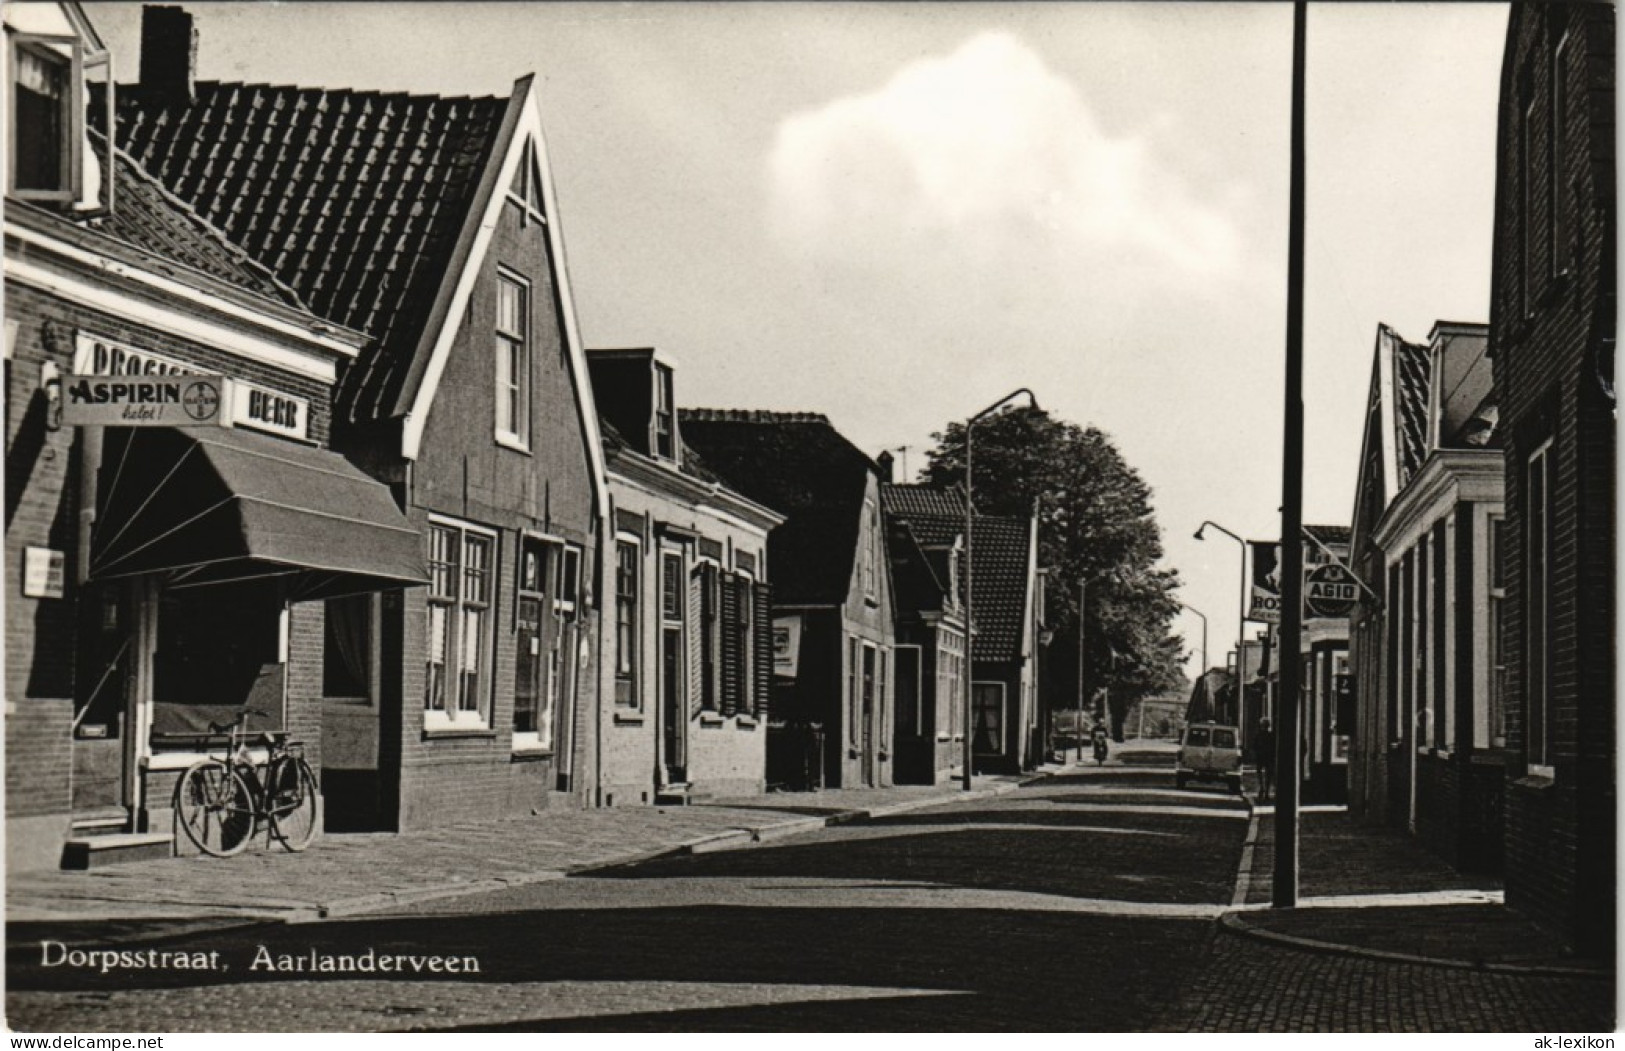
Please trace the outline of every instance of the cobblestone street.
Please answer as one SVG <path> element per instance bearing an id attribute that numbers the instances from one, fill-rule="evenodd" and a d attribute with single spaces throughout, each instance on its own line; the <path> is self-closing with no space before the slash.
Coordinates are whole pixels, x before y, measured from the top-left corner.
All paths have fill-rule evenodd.
<path id="1" fill-rule="evenodd" d="M 160 941 L 164 949 L 219 953 L 222 971 L 43 968 L 39 941 L 70 931 L 75 945 L 95 946 L 95 930 L 14 924 L 10 933 L 8 1021 L 16 1030 L 259 1030 L 273 1011 L 279 1030 L 432 1029 L 1294 1031 L 1611 1029 L 1611 984 L 1593 977 L 1493 974 L 1307 951 L 1247 938 L 1215 922 L 1229 910 L 1249 819 L 1243 802 L 1218 792 L 1175 792 L 1167 771 L 1106 768 L 1050 778 L 1004 796 L 935 806 L 735 850 L 617 865 L 492 893 L 422 902 L 359 918 L 178 933 Z M 358 975 L 269 971 L 256 960 L 366 954 L 433 954 L 477 960 L 477 975 Z"/>

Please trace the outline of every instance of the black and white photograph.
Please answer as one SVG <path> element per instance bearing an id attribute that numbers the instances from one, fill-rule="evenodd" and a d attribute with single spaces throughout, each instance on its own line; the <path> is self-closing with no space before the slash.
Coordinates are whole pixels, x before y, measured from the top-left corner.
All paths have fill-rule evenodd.
<path id="1" fill-rule="evenodd" d="M 591 1 L 18 2 L 4 7 L 5 319 L 4 1024 L 14 1047 L 155 1049 L 184 1034 L 801 1033 L 1520 1034 L 1508 1047 L 1611 1048 L 1617 1026 L 1616 19 L 1612 3 Z"/>

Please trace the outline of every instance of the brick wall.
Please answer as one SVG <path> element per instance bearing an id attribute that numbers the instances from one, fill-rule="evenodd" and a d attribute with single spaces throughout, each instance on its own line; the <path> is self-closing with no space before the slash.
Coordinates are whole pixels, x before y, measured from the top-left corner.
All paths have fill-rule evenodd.
<path id="1" fill-rule="evenodd" d="M 1613 416 L 1603 376 L 1611 377 L 1614 302 L 1612 8 L 1586 5 L 1514 6 L 1501 94 L 1491 344 L 1502 402 L 1507 498 L 1508 747 L 1513 755 L 1506 798 L 1507 897 L 1509 904 L 1553 926 L 1578 944 L 1611 945 L 1613 930 L 1614 831 L 1613 744 Z M 1527 776 L 1529 670 L 1525 524 L 1529 511 L 1525 474 L 1528 457 L 1545 440 L 1551 439 L 1550 657 L 1552 664 L 1548 725 L 1552 779 Z M 1554 273 L 1553 214 L 1563 216 L 1572 235 L 1569 273 Z M 1561 77 L 1569 105 L 1555 137 L 1552 116 L 1554 76 Z M 1554 150 L 1558 180 L 1549 180 L 1544 157 Z M 1569 40 L 1561 66 L 1553 60 L 1565 32 Z M 1525 128 L 1524 111 L 1532 100 L 1535 118 Z M 1525 260 L 1525 224 L 1532 248 Z"/>

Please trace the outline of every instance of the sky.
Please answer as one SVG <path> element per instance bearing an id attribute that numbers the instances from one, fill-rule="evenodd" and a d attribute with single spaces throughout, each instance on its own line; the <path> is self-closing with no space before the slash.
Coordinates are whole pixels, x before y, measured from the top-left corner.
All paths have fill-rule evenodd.
<path id="1" fill-rule="evenodd" d="M 888 449 L 914 474 L 935 431 L 1024 386 L 1054 415 L 1105 431 L 1151 487 L 1168 565 L 1182 575 L 1181 599 L 1207 616 L 1210 665 L 1234 647 L 1241 582 L 1239 545 L 1219 534 L 1191 535 L 1206 518 L 1254 540 L 1279 536 L 1292 6 L 1278 3 L 788 3 L 186 4 L 198 16 L 200 78 L 449 94 L 509 94 L 520 75 L 536 73 L 579 324 L 588 347 L 658 346 L 676 362 L 680 406 L 818 410 L 871 456 Z M 1348 525 L 1377 324 L 1422 342 L 1436 320 L 1487 321 L 1497 91 L 1507 12 L 1505 4 L 1363 4 L 1311 5 L 1308 15 L 1305 360 L 1305 522 Z M 99 2 L 88 9 L 126 80 L 138 72 L 140 6 Z M 1177 623 L 1198 668 L 1202 621 L 1187 612 Z"/>

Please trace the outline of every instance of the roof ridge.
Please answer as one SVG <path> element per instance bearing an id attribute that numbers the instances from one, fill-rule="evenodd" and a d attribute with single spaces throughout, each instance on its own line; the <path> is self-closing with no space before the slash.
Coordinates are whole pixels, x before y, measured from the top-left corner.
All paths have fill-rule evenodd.
<path id="1" fill-rule="evenodd" d="M 215 90 L 254 90 L 311 93 L 386 100 L 393 99 L 432 102 L 507 102 L 510 96 L 496 95 L 447 95 L 399 90 L 345 87 L 329 87 L 295 84 L 277 84 L 268 82 L 228 80 L 197 80 L 194 87 Z M 139 89 L 138 84 L 121 84 L 120 90 Z"/>
<path id="2" fill-rule="evenodd" d="M 795 423 L 814 423 L 831 424 L 827 414 L 811 411 L 789 411 L 758 409 L 725 409 L 697 407 L 697 408 L 678 408 L 679 419 L 697 422 Z"/>

